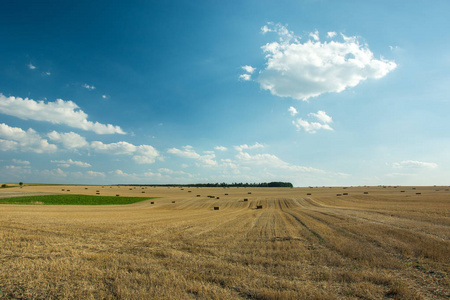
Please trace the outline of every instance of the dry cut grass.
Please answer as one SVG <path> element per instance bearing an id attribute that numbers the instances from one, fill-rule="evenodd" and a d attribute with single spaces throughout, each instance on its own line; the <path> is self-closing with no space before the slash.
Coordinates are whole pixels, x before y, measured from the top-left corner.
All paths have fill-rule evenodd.
<path id="1" fill-rule="evenodd" d="M 16 188 L 21 193 L 79 193 L 94 194 L 98 190 L 104 195 L 142 196 L 142 192 L 149 196 L 165 198 L 123 206 L 88 206 L 0 205 L 0 298 L 43 299 L 67 298 L 72 299 L 243 299 L 444 299 L 450 297 L 450 194 L 445 187 L 402 187 L 296 188 L 292 189 L 264 188 L 209 188 L 81 187 L 71 186 L 69 192 L 54 186 Z"/>

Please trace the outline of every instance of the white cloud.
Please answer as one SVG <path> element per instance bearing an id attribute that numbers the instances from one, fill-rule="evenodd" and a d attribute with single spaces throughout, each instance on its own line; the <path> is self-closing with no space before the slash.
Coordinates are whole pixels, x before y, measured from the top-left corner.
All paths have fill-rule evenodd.
<path id="1" fill-rule="evenodd" d="M 328 130 L 334 130 L 327 124 L 323 124 L 316 122 L 309 122 L 300 118 L 295 121 L 292 122 L 297 129 L 298 130 L 300 131 L 302 129 L 309 133 L 316 133 L 318 129 L 319 130 L 321 129 Z"/>
<path id="2" fill-rule="evenodd" d="M 439 166 L 435 163 L 429 162 L 424 162 L 409 160 L 404 160 L 406 161 L 397 162 L 392 164 L 392 167 L 395 168 L 399 169 L 404 168 L 428 168 L 433 169 L 438 167 Z"/>
<path id="3" fill-rule="evenodd" d="M 40 174 L 41 176 L 61 178 L 62 177 L 67 177 L 67 173 L 62 170 L 59 168 L 51 170 L 44 170 L 40 172 Z"/>
<path id="4" fill-rule="evenodd" d="M 94 90 L 95 88 L 95 86 L 86 84 L 84 84 L 81 86 L 89 90 Z"/>
<path id="5" fill-rule="evenodd" d="M 1 172 L 3 176 L 5 173 L 9 175 L 7 176 L 13 176 L 21 178 L 20 177 L 20 176 L 27 175 L 32 173 L 30 167 L 28 166 L 18 166 L 11 165 L 7 166 L 4 166 L 3 170 Z"/>
<path id="6" fill-rule="evenodd" d="M 159 152 L 153 147 L 149 145 L 139 145 L 141 146 L 137 146 L 136 153 L 137 154 L 133 158 L 137 164 L 150 164 L 154 163 L 156 158 L 159 156 Z"/>
<path id="7" fill-rule="evenodd" d="M 59 133 L 55 131 L 53 131 L 49 133 L 48 132 L 47 136 L 50 140 L 63 144 L 63 146 L 67 149 L 73 149 L 86 147 L 89 145 L 85 138 L 73 132 L 63 133 Z"/>
<path id="8" fill-rule="evenodd" d="M 7 140 L 0 140 L 0 149 L 4 151 L 9 150 L 16 150 L 20 148 L 21 151 L 28 152 L 44 153 L 53 152 L 58 149 L 56 145 L 49 144 L 47 140 L 42 138 L 38 133 L 31 128 L 25 131 L 20 128 L 16 127 L 11 127 L 3 123 L 0 126 L 0 137 Z"/>
<path id="9" fill-rule="evenodd" d="M 251 79 L 251 75 L 249 74 L 243 74 L 239 76 L 239 79 L 246 81 L 252 80 Z"/>
<path id="10" fill-rule="evenodd" d="M 0 151 L 6 151 L 17 150 L 19 146 L 19 143 L 15 142 L 16 141 L 6 140 L 0 139 Z"/>
<path id="11" fill-rule="evenodd" d="M 215 159 L 215 154 L 213 153 L 208 153 L 204 155 L 201 155 L 197 153 L 197 152 L 193 150 L 192 146 L 188 145 L 186 146 L 182 146 L 183 150 L 182 150 L 175 148 L 168 149 L 168 153 L 174 154 L 178 156 L 188 158 L 195 159 L 199 162 L 198 166 L 204 166 L 208 167 L 215 166 L 217 165 L 217 161 Z"/>
<path id="12" fill-rule="evenodd" d="M 130 173 L 123 172 L 122 170 L 118 169 L 117 170 L 109 172 L 108 173 L 113 175 L 126 178 L 136 179 L 140 178 L 138 177 L 140 176 L 134 173 L 130 174 Z"/>
<path id="13" fill-rule="evenodd" d="M 174 175 L 191 175 L 183 171 L 176 171 L 166 168 L 161 168 L 157 170 L 159 171 L 157 172 L 164 173 Z"/>
<path id="14" fill-rule="evenodd" d="M 88 121 L 87 119 L 88 115 L 79 108 L 78 105 L 71 101 L 65 101 L 61 99 L 58 99 L 54 102 L 36 101 L 32 99 L 16 97 L 6 97 L 2 94 L 0 94 L 0 113 L 6 114 L 26 120 L 46 121 L 55 124 L 63 124 L 72 127 L 94 132 L 98 134 L 126 134 L 119 126 L 114 126 L 110 124 L 105 125 L 97 122 Z"/>
<path id="15" fill-rule="evenodd" d="M 102 97 L 104 99 L 108 99 L 111 98 L 107 95 L 103 94 Z"/>
<path id="16" fill-rule="evenodd" d="M 45 75 L 50 76 L 51 74 L 52 73 L 48 71 L 44 73 Z"/>
<path id="17" fill-rule="evenodd" d="M 328 116 L 326 113 L 326 112 L 320 110 L 316 113 L 309 113 L 308 116 L 314 117 L 318 119 L 320 121 L 326 124 L 328 124 L 332 123 L 332 117 Z"/>
<path id="18" fill-rule="evenodd" d="M 97 152 L 101 153 L 114 154 L 112 155 L 125 154 L 132 154 L 137 150 L 136 146 L 127 142 L 122 141 L 114 143 L 106 144 L 100 141 L 93 141 L 90 146 L 93 149 Z"/>
<path id="19" fill-rule="evenodd" d="M 336 36 L 338 34 L 336 32 L 332 31 L 331 32 L 327 32 L 327 36 L 328 38 L 332 38 Z"/>
<path id="20" fill-rule="evenodd" d="M 28 161 L 17 159 L 12 159 L 13 162 L 17 164 L 26 165 L 30 165 L 30 162 Z"/>
<path id="21" fill-rule="evenodd" d="M 319 41 L 319 32 L 316 30 L 313 34 L 312 32 L 308 35 L 316 41 Z"/>
<path id="22" fill-rule="evenodd" d="M 284 26 L 270 24 L 263 32 L 276 32 L 281 40 L 266 44 L 262 48 L 266 56 L 266 66 L 260 73 L 256 81 L 260 83 L 261 88 L 269 91 L 274 95 L 282 97 L 289 97 L 300 100 L 306 100 L 312 97 L 316 97 L 324 93 L 333 92 L 339 93 L 349 87 L 354 87 L 362 81 L 370 78 L 377 79 L 381 78 L 397 67 L 396 63 L 382 58 L 376 59 L 367 45 L 363 45 L 358 42 L 356 37 L 349 37 L 342 35 L 343 41 L 320 42 L 314 38 L 318 37 L 318 32 L 312 33 L 313 40 L 309 40 L 301 43 L 298 38 Z"/>
<path id="23" fill-rule="evenodd" d="M 259 148 L 263 148 L 265 147 L 261 144 L 257 142 L 255 144 L 250 146 L 246 144 L 241 145 L 237 146 L 234 146 L 235 150 L 239 151 L 240 152 L 244 150 L 244 149 L 247 150 L 255 149 Z"/>
<path id="24" fill-rule="evenodd" d="M 326 112 L 320 110 L 316 113 L 309 113 L 308 116 L 316 119 L 321 122 L 311 122 L 300 118 L 292 122 L 293 124 L 297 129 L 299 131 L 303 129 L 307 132 L 312 134 L 317 132 L 317 130 L 322 130 L 320 129 L 328 130 L 332 131 L 333 129 L 330 125 L 333 121 L 332 122 L 332 117 L 328 116 Z"/>
<path id="25" fill-rule="evenodd" d="M 188 145 L 181 147 L 184 149 L 182 150 L 175 148 L 168 149 L 168 153 L 174 154 L 178 156 L 197 159 L 200 157 L 200 154 L 199 154 L 193 150 L 193 147 L 189 145 Z"/>
<path id="26" fill-rule="evenodd" d="M 36 65 L 35 67 L 32 63 L 30 63 L 27 65 L 29 69 L 33 70 L 36 69 Z"/>
<path id="27" fill-rule="evenodd" d="M 272 22 L 268 22 L 266 26 L 265 24 L 261 29 L 261 33 L 265 34 L 269 32 L 276 32 L 279 36 L 279 40 L 282 41 L 290 41 L 292 40 L 296 41 L 302 37 L 296 36 L 295 36 L 293 32 L 288 30 L 287 27 L 280 24 L 275 24 Z"/>
<path id="28" fill-rule="evenodd" d="M 86 173 L 87 176 L 92 177 L 102 177 L 102 178 L 106 177 L 105 173 L 104 172 L 88 171 Z"/>
<path id="29" fill-rule="evenodd" d="M 290 164 L 282 160 L 276 156 L 268 153 L 252 155 L 248 153 L 244 152 L 240 152 L 236 157 L 240 163 L 248 164 L 255 166 L 264 166 L 268 168 L 282 169 L 295 172 L 308 172 L 321 173 L 325 173 L 325 171 L 318 169 Z"/>
<path id="30" fill-rule="evenodd" d="M 83 167 L 90 167 L 92 166 L 88 163 L 83 162 L 79 161 L 75 161 L 71 159 L 67 160 L 51 160 L 51 163 L 57 163 L 59 166 L 64 167 L 68 167 L 74 165 L 74 166 Z"/>
<path id="31" fill-rule="evenodd" d="M 242 69 L 248 73 L 250 74 L 254 74 L 252 73 L 257 69 L 253 67 L 248 65 L 244 65 L 246 66 L 242 66 Z"/>
<path id="32" fill-rule="evenodd" d="M 227 151 L 227 148 L 223 146 L 217 146 L 213 148 L 216 150 L 221 151 Z"/>
<path id="33" fill-rule="evenodd" d="M 91 148 L 95 151 L 99 153 L 104 153 L 116 155 L 125 154 L 130 155 L 134 155 L 133 158 L 134 161 L 139 164 L 150 164 L 155 162 L 155 160 L 159 155 L 158 151 L 153 147 L 149 145 L 144 145 L 136 146 L 130 143 L 122 141 L 121 142 L 106 144 L 100 141 L 95 141 L 91 143 Z"/>
<path id="34" fill-rule="evenodd" d="M 292 105 L 291 107 L 289 107 L 288 111 L 290 112 L 291 116 L 294 116 L 299 113 L 298 112 Z"/>

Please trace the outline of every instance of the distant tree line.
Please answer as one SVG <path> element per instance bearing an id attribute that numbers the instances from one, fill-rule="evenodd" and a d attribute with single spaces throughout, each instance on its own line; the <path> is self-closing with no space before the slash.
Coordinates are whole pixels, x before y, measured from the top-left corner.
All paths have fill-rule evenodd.
<path id="1" fill-rule="evenodd" d="M 230 183 L 221 182 L 223 183 L 209 183 L 187 184 L 120 184 L 118 185 L 135 186 L 163 186 L 172 187 L 176 186 L 191 187 L 289 187 L 293 187 L 292 183 L 288 182 L 277 182 L 249 183 L 234 183 L 228 184 Z"/>

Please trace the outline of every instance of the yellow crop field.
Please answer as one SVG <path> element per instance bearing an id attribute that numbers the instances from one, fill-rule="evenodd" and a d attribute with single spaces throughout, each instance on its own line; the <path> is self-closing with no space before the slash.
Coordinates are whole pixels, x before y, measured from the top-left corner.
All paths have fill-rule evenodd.
<path id="1" fill-rule="evenodd" d="M 100 186 L 40 186 L 1 188 L 0 197 L 46 194 L 84 194 L 88 195 L 162 197 L 128 205 L 81 206 L 71 205 L 0 205 L 0 299 L 18 298 L 25 299 L 269 299 L 445 299 L 450 297 L 450 192 L 448 187 L 400 187 L 230 188 Z"/>

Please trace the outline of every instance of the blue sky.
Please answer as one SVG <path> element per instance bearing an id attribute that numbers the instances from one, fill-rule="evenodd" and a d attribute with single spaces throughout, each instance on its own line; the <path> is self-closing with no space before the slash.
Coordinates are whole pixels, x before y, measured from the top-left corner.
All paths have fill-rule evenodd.
<path id="1" fill-rule="evenodd" d="M 177 183 L 290 181 L 296 186 L 323 185 L 448 185 L 450 176 L 449 136 L 450 86 L 450 38 L 448 33 L 450 1 L 247 1 L 4 1 L 0 6 L 0 182 L 85 183 L 109 184 L 120 183 Z"/>

